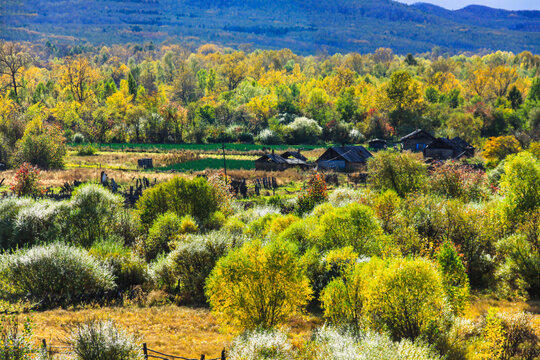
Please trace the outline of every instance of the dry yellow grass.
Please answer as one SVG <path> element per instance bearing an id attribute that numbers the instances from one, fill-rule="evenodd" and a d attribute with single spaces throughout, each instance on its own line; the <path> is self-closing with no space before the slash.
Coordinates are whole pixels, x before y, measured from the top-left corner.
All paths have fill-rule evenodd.
<path id="1" fill-rule="evenodd" d="M 135 334 L 153 350 L 186 357 L 198 357 L 202 354 L 213 357 L 218 356 L 223 348 L 228 348 L 235 334 L 220 327 L 208 309 L 171 306 L 138 308 L 134 307 L 121 307 L 75 310 L 55 310 L 33 313 L 31 317 L 34 323 L 34 335 L 37 340 L 46 339 L 49 344 L 62 346 L 68 334 L 70 324 L 92 319 L 111 319 L 130 332 Z M 300 345 L 309 337 L 313 328 L 321 324 L 321 319 L 312 316 L 293 319 L 288 325 L 293 343 Z"/>
<path id="2" fill-rule="evenodd" d="M 76 180 L 84 182 L 98 182 L 99 180 L 101 171 L 105 171 L 110 179 L 114 179 L 117 183 L 122 184 L 133 183 L 135 178 L 146 177 L 152 181 L 155 179 L 159 182 L 163 182 L 168 180 L 175 176 L 187 176 L 182 174 L 180 175 L 175 173 L 126 171 L 108 169 L 90 168 L 80 167 L 82 168 L 73 168 L 62 170 L 41 171 L 41 180 L 44 187 L 60 187 L 66 182 L 72 183 Z M 16 170 L 10 170 L 2 173 L 2 178 L 5 178 L 4 184 L 9 186 L 14 180 Z"/>

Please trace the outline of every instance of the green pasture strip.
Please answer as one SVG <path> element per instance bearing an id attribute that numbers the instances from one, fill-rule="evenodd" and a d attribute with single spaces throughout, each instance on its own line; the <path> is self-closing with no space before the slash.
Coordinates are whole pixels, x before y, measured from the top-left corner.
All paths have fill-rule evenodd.
<path id="1" fill-rule="evenodd" d="M 224 164 L 223 163 L 223 159 L 217 158 L 208 158 L 204 159 L 201 159 L 185 162 L 163 167 L 156 168 L 152 170 L 165 171 L 202 171 L 208 169 L 222 169 Z M 253 160 L 247 160 L 227 159 L 227 169 L 235 170 L 239 169 L 243 169 L 247 170 L 254 169 L 255 165 Z"/>
<path id="2" fill-rule="evenodd" d="M 222 146 L 221 144 L 194 144 L 190 143 L 178 144 L 141 144 L 104 143 L 100 144 L 93 144 L 100 149 L 122 150 L 127 149 L 162 150 L 190 150 L 213 151 L 217 151 L 221 150 Z M 253 144 L 229 143 L 224 145 L 226 150 L 247 151 L 261 150 L 264 148 L 270 148 L 276 150 L 298 149 L 311 150 L 318 148 L 325 147 L 324 145 L 263 145 Z M 80 146 L 80 144 L 70 143 L 69 146 L 74 147 Z"/>

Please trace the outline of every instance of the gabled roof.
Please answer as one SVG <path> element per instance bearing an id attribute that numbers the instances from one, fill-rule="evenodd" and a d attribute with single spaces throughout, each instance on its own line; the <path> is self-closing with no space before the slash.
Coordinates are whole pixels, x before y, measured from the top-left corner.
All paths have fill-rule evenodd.
<path id="1" fill-rule="evenodd" d="M 382 143 L 387 144 L 387 141 L 383 139 L 379 139 L 377 138 L 375 139 L 369 140 L 368 144 L 369 142 L 369 144 L 376 143 Z"/>
<path id="2" fill-rule="evenodd" d="M 456 137 L 451 140 L 456 143 L 461 146 L 461 147 L 466 148 L 474 149 L 474 147 L 461 138 L 460 137 Z"/>
<path id="3" fill-rule="evenodd" d="M 409 134 L 404 136 L 399 140 L 402 142 L 408 139 L 412 139 L 420 136 L 424 136 L 429 138 L 433 140 L 435 140 L 435 137 L 429 133 L 421 129 L 417 129 Z"/>
<path id="4" fill-rule="evenodd" d="M 303 161 L 307 161 L 307 158 L 297 151 L 288 151 L 282 154 L 281 153 L 281 157 L 288 159 L 292 157 Z"/>
<path id="5" fill-rule="evenodd" d="M 269 161 L 281 164 L 287 163 L 286 158 L 285 160 L 282 156 L 273 154 L 265 154 L 259 158 L 255 160 L 257 162 L 269 160 Z"/>
<path id="6" fill-rule="evenodd" d="M 264 154 L 264 155 L 254 161 L 257 162 L 268 161 L 280 164 L 301 165 L 307 165 L 306 161 L 294 158 L 290 159 L 283 158 L 282 156 L 273 154 Z"/>
<path id="7" fill-rule="evenodd" d="M 462 152 L 466 150 L 475 150 L 472 146 L 462 139 L 458 137 L 452 139 L 444 138 L 438 138 L 431 143 L 426 148 L 430 149 L 437 148 L 443 148 L 452 149 L 458 152 Z"/>
<path id="8" fill-rule="evenodd" d="M 461 148 L 461 146 L 457 143 L 447 138 L 437 138 L 430 144 L 426 146 L 426 149 L 440 148 L 453 149 L 457 150 Z"/>
<path id="9" fill-rule="evenodd" d="M 362 146 L 343 146 L 339 147 L 331 147 L 326 151 L 333 150 L 338 154 L 340 158 L 348 162 L 357 163 L 361 162 L 365 162 L 369 157 L 372 157 L 372 154 Z M 334 159 L 338 161 L 338 158 Z"/>

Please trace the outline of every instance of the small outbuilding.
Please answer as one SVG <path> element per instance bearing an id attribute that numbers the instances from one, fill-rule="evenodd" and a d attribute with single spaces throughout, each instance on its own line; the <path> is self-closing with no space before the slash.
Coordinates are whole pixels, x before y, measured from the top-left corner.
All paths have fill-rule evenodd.
<path id="1" fill-rule="evenodd" d="M 401 138 L 400 141 L 402 145 L 403 150 L 407 150 L 415 152 L 421 152 L 430 144 L 437 139 L 433 135 L 421 129 L 417 129 L 411 133 Z"/>
<path id="2" fill-rule="evenodd" d="M 387 149 L 388 145 L 387 141 L 382 139 L 373 139 L 368 142 L 369 149 L 373 151 L 377 151 Z"/>
<path id="3" fill-rule="evenodd" d="M 462 139 L 458 137 L 452 139 L 444 138 L 439 138 L 435 140 L 424 149 L 423 153 L 425 158 L 430 158 L 438 160 L 459 159 L 465 157 L 473 157 L 475 152 L 475 148 Z"/>
<path id="4" fill-rule="evenodd" d="M 372 155 L 369 151 L 362 146 L 342 146 L 340 147 L 332 147 L 328 149 L 321 155 L 317 161 L 317 167 L 321 170 L 332 170 L 350 172 L 359 171 L 364 167 L 367 161 Z"/>
<path id="5" fill-rule="evenodd" d="M 285 159 L 296 159 L 304 161 L 307 161 L 307 158 L 300 153 L 300 151 L 287 151 L 280 155 Z"/>
<path id="6" fill-rule="evenodd" d="M 310 164 L 303 160 L 295 158 L 284 158 L 283 156 L 272 153 L 270 154 L 265 154 L 256 160 L 255 161 L 255 170 L 274 171 L 281 171 L 293 167 L 298 167 L 306 169 L 310 167 Z"/>

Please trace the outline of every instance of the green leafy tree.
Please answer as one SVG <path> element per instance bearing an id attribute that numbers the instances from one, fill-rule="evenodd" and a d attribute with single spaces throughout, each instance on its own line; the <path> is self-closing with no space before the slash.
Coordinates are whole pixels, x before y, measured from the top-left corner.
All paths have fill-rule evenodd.
<path id="1" fill-rule="evenodd" d="M 427 172 L 427 168 L 424 162 L 415 154 L 408 152 L 398 152 L 389 150 L 375 153 L 373 157 L 368 160 L 368 170 L 367 168 L 369 182 L 372 187 L 379 190 L 393 190 L 401 197 L 413 192 L 420 190 L 425 184 Z"/>
<path id="2" fill-rule="evenodd" d="M 441 247 L 437 255 L 437 261 L 442 274 L 443 285 L 446 295 L 454 313 L 458 315 L 462 314 L 468 301 L 469 291 L 469 283 L 465 268 L 461 259 L 453 244 L 446 242 Z"/>
<path id="3" fill-rule="evenodd" d="M 137 203 L 137 208 L 143 228 L 149 228 L 158 216 L 167 212 L 171 211 L 175 213 L 180 217 L 187 215 L 193 216 L 198 223 L 202 225 L 206 224 L 212 214 L 219 209 L 214 187 L 209 184 L 206 179 L 198 178 L 191 180 L 179 177 L 175 177 L 169 181 L 158 185 L 145 191 Z"/>
<path id="4" fill-rule="evenodd" d="M 504 204 L 505 212 L 510 219 L 516 221 L 526 215 L 540 208 L 540 165 L 537 159 L 531 154 L 527 152 L 523 152 L 505 160 L 504 173 L 501 177 L 500 186 L 501 184 L 501 192 L 505 195 Z"/>
<path id="5" fill-rule="evenodd" d="M 521 106 L 523 102 L 523 98 L 521 92 L 517 89 L 518 88 L 514 85 L 510 90 L 507 96 L 507 97 L 511 104 L 512 109 L 516 110 Z"/>

